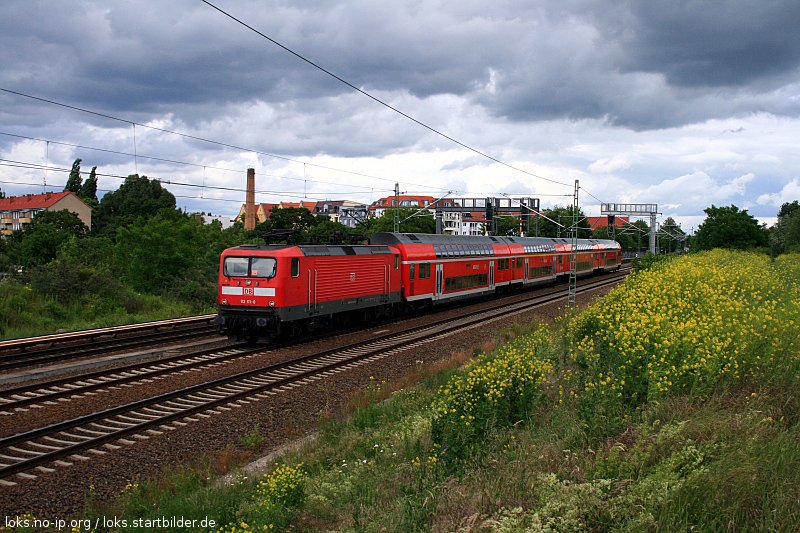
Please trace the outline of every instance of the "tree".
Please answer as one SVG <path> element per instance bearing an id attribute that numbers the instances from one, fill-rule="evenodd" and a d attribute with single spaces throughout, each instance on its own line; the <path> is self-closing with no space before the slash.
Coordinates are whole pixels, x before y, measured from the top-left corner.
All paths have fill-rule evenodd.
<path id="1" fill-rule="evenodd" d="M 573 206 L 568 206 L 564 207 L 558 206 L 554 206 L 553 208 L 542 212 L 547 218 L 539 217 L 539 236 L 548 237 L 560 237 L 565 238 L 569 236 L 568 230 L 573 225 Z M 578 212 L 578 238 L 589 238 L 593 235 L 587 219 L 583 211 L 579 207 Z M 552 221 L 558 222 L 558 225 Z"/>
<path id="2" fill-rule="evenodd" d="M 30 224 L 20 231 L 13 233 L 9 239 L 9 255 L 15 264 L 25 267 L 47 264 L 55 258 L 60 247 L 73 237 L 86 235 L 88 229 L 75 213 L 63 210 L 54 212 L 44 211 L 36 214 Z"/>
<path id="3" fill-rule="evenodd" d="M 64 191 L 69 191 L 73 192 L 77 194 L 80 192 L 82 184 L 81 172 L 80 169 L 81 159 L 75 159 L 72 166 L 68 180 L 65 186 Z"/>
<path id="4" fill-rule="evenodd" d="M 324 244 L 331 243 L 339 240 L 343 242 L 348 242 L 350 236 L 357 233 L 341 223 L 331 221 L 327 219 L 323 219 L 318 223 L 312 226 L 303 232 L 303 240 L 307 242 Z"/>
<path id="5" fill-rule="evenodd" d="M 506 215 L 497 217 L 493 224 L 494 228 L 490 226 L 492 234 L 498 236 L 519 236 L 519 231 L 520 223 L 519 219 L 513 216 Z"/>
<path id="6" fill-rule="evenodd" d="M 104 195 L 96 212 L 96 230 L 101 233 L 111 234 L 118 228 L 130 224 L 138 218 L 151 218 L 163 210 L 175 211 L 176 205 L 175 197 L 167 190 L 163 188 L 158 180 L 151 180 L 146 176 L 135 174 L 127 177 L 125 181 L 117 190 Z"/>
<path id="7" fill-rule="evenodd" d="M 800 251 L 800 203 L 797 201 L 784 203 L 779 210 L 777 223 L 771 229 L 770 238 L 773 255 L 777 255 L 789 251 Z"/>
<path id="8" fill-rule="evenodd" d="M 712 205 L 704 210 L 707 217 L 699 227 L 693 241 L 693 248 L 697 250 L 707 250 L 715 248 L 728 248 L 747 249 L 760 247 L 768 245 L 768 234 L 764 227 L 760 225 L 756 219 L 745 210 L 740 210 L 735 204 L 728 207 L 716 207 Z"/>
<path id="9" fill-rule="evenodd" d="M 270 216 L 267 227 L 272 230 L 293 230 L 298 232 L 302 232 L 316 225 L 319 221 L 308 209 L 299 207 L 285 208 L 273 207 L 270 212 Z"/>
<path id="10" fill-rule="evenodd" d="M 195 266 L 197 254 L 194 243 L 198 242 L 199 223 L 191 217 L 187 217 L 175 212 L 166 211 L 149 218 L 141 217 L 131 224 L 117 228 L 116 249 L 117 264 L 124 273 L 125 278 L 136 290 L 154 293 L 168 289 L 169 284 L 184 276 L 189 269 Z"/>
<path id="11" fill-rule="evenodd" d="M 427 233 L 431 234 L 435 233 L 435 221 L 433 215 L 427 210 L 412 209 L 400 208 L 398 214 L 398 219 L 400 223 L 399 231 L 403 233 Z M 365 235 L 369 236 L 375 233 L 384 232 L 394 232 L 394 226 L 395 214 L 393 209 L 386 209 L 380 217 L 372 219 L 367 224 L 363 226 Z"/>
<path id="12" fill-rule="evenodd" d="M 91 171 L 89 176 L 80 188 L 78 195 L 83 199 L 90 203 L 97 204 L 97 179 L 96 172 L 97 166 L 94 166 Z"/>
<path id="13" fill-rule="evenodd" d="M 660 249 L 662 252 L 669 253 L 680 251 L 686 240 L 686 234 L 672 217 L 667 217 L 661 225 L 661 228 L 658 234 L 660 241 Z"/>

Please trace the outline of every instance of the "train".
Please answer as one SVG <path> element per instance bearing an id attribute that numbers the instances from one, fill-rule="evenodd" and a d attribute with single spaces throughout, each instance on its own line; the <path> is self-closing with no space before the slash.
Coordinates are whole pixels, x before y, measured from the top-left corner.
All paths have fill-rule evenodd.
<path id="1" fill-rule="evenodd" d="M 497 236 L 463 236 L 405 233 L 377 233 L 362 245 L 241 245 L 224 250 L 220 257 L 217 301 L 219 309 L 215 322 L 219 333 L 235 340 L 255 341 L 296 334 L 355 321 L 367 321 L 428 308 L 442 304 L 525 288 L 569 275 L 572 246 L 570 239 L 560 238 Z M 579 275 L 620 269 L 622 260 L 621 247 L 615 240 L 577 239 L 576 270 Z"/>

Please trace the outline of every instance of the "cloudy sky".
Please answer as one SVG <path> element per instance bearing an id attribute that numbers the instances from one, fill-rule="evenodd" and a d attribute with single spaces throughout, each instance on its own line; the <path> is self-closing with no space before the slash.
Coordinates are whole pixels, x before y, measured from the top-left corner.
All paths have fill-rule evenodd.
<path id="1" fill-rule="evenodd" d="M 573 0 L 343 1 L 211 0 L 216 6 L 387 104 L 470 147 L 509 165 L 497 163 L 405 118 L 301 60 L 199 0 L 41 0 L 3 0 L 0 13 L 0 188 L 11 195 L 63 189 L 72 160 L 82 158 L 85 173 L 97 164 L 101 190 L 116 190 L 123 176 L 136 172 L 163 180 L 185 209 L 233 216 L 243 200 L 246 168 L 256 167 L 258 201 L 348 199 L 367 202 L 388 195 L 398 181 L 401 191 L 435 196 L 539 196 L 543 206 L 570 203 L 574 180 L 580 180 L 582 208 L 590 214 L 599 214 L 601 202 L 658 203 L 663 218 L 673 216 L 689 231 L 701 222 L 705 206 L 734 204 L 771 223 L 781 203 L 800 199 L 800 5 L 797 0 L 663 1 Z"/>

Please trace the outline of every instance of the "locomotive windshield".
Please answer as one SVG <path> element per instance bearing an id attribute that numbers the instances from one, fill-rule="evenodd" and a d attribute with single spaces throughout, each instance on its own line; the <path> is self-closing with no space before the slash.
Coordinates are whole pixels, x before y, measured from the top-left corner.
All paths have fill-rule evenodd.
<path id="1" fill-rule="evenodd" d="M 264 257 L 225 257 L 223 271 L 225 276 L 232 277 L 249 277 L 270 278 L 275 277 L 277 262 L 274 258 Z"/>

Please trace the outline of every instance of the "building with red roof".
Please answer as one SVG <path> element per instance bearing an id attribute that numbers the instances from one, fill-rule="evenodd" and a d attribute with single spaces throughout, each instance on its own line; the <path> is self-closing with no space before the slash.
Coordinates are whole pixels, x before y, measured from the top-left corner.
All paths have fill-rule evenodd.
<path id="1" fill-rule="evenodd" d="M 23 228 L 32 221 L 35 214 L 42 211 L 58 211 L 65 210 L 75 213 L 78 217 L 87 227 L 91 227 L 91 220 L 92 208 L 88 205 L 74 193 L 69 191 L 55 193 L 31 194 L 9 197 L 0 199 L 0 235 L 8 235 Z"/>
<path id="2" fill-rule="evenodd" d="M 433 213 L 435 208 L 429 207 L 434 202 L 435 198 L 431 196 L 411 195 L 400 195 L 396 196 L 392 195 L 387 197 L 381 198 L 373 202 L 368 208 L 371 216 L 380 217 L 387 208 L 396 207 L 408 209 L 419 209 L 428 208 Z"/>
<path id="3" fill-rule="evenodd" d="M 586 217 L 589 225 L 593 231 L 598 228 L 603 227 L 609 227 L 608 217 L 609 216 L 605 215 L 597 217 L 591 216 Z M 629 217 L 625 216 L 616 215 L 614 221 L 614 226 L 619 228 L 624 226 L 629 221 Z"/>

